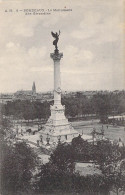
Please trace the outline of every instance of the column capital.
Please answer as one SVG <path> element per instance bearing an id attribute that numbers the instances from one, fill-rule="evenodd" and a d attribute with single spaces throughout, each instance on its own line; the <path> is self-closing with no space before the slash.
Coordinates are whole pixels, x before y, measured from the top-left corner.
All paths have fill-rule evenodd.
<path id="1" fill-rule="evenodd" d="M 50 57 L 55 61 L 56 61 L 60 60 L 63 56 L 63 53 L 50 53 Z"/>

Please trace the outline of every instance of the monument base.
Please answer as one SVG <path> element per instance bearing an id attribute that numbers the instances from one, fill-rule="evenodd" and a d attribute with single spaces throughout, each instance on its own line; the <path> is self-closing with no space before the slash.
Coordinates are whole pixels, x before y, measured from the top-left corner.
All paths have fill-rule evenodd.
<path id="1" fill-rule="evenodd" d="M 50 107 L 51 111 L 51 115 L 43 129 L 41 130 L 41 134 L 44 141 L 46 141 L 48 138 L 50 143 L 57 142 L 60 140 L 60 142 L 70 142 L 73 138 L 78 136 L 78 132 L 74 130 L 74 129 L 71 124 L 72 123 L 69 123 L 67 118 L 66 118 L 64 114 L 65 106 L 62 106 L 61 104 L 56 106 L 55 105 L 51 106 Z"/>

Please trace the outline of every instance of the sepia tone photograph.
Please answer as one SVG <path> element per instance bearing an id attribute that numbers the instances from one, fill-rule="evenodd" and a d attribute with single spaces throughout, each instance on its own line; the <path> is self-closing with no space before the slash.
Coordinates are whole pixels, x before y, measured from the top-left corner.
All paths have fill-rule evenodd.
<path id="1" fill-rule="evenodd" d="M 0 195 L 125 195 L 125 68 L 124 59 L 125 5 L 125 0 L 111 0 L 107 1 L 103 0 L 64 0 L 60 1 L 56 0 L 0 0 L 0 112 Z"/>

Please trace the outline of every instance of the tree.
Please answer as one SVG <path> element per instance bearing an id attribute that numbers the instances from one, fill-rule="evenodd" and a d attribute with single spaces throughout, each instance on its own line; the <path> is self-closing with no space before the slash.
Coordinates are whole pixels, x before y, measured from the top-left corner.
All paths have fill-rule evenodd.
<path id="1" fill-rule="evenodd" d="M 50 159 L 51 164 L 56 165 L 58 168 L 59 169 L 65 172 L 72 172 L 74 167 L 73 166 L 74 161 L 75 159 L 75 155 L 74 150 L 72 146 L 68 144 L 68 145 L 63 144 L 59 144 L 53 153 L 51 154 Z"/>
<path id="2" fill-rule="evenodd" d="M 84 140 L 82 139 L 80 133 L 79 136 L 72 139 L 72 146 L 74 147 L 78 147 L 80 144 L 82 148 Z"/>
<path id="3" fill-rule="evenodd" d="M 12 194 L 17 194 L 18 191 L 28 191 L 26 190 L 30 189 L 30 184 L 33 173 L 32 175 L 32 171 L 33 172 L 38 161 L 37 162 L 37 157 L 36 155 L 30 147 L 24 142 L 17 143 L 14 145 L 9 145 L 5 142 L 2 143 L 1 162 L 1 186 L 3 194 L 7 194 L 8 192 L 12 192 Z"/>

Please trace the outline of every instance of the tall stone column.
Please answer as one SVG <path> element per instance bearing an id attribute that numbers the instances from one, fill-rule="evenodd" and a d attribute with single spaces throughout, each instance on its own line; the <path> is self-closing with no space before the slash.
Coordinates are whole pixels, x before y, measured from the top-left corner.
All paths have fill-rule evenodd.
<path id="1" fill-rule="evenodd" d="M 54 106 L 57 108 L 61 106 L 61 84 L 60 69 L 60 61 L 63 56 L 63 53 L 51 53 L 50 56 L 53 60 L 54 62 Z"/>
<path id="2" fill-rule="evenodd" d="M 54 53 L 51 53 L 50 56 L 53 60 L 54 64 L 54 105 L 50 105 L 51 114 L 47 122 L 42 130 L 42 133 L 43 141 L 45 141 L 49 138 L 50 139 L 50 143 L 58 143 L 59 139 L 63 142 L 66 141 L 71 141 L 73 138 L 74 137 L 78 136 L 78 134 L 73 128 L 71 124 L 72 123 L 69 123 L 67 118 L 65 116 L 65 106 L 61 104 L 61 84 L 60 65 L 60 61 L 63 56 L 63 53 L 59 53 L 59 50 L 55 50 Z"/>

